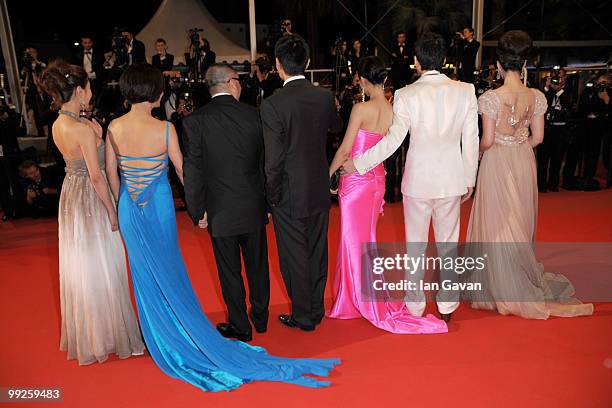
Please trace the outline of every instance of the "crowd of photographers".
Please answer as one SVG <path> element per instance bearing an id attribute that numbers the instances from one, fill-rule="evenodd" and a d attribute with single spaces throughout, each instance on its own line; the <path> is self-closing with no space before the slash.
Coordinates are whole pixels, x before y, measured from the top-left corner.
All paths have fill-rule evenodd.
<path id="1" fill-rule="evenodd" d="M 612 117 L 610 101 L 611 77 L 607 74 L 600 74 L 588 82 L 582 91 L 578 92 L 576 76 L 569 76 L 565 69 L 557 67 L 541 82 L 550 107 L 546 115 L 546 137 L 536 151 L 538 167 L 538 187 L 541 192 L 554 192 L 560 189 L 592 191 L 600 188 L 596 175 L 600 156 L 608 170 L 610 165 L 610 121 Z M 21 117 L 6 105 L 6 98 L 0 98 L 0 199 L 4 219 L 28 215 L 36 217 L 56 212 L 64 165 L 63 160 L 52 142 L 52 126 L 57 114 L 50 108 L 51 100 L 38 86 L 38 74 L 46 67 L 35 48 L 29 47 L 24 52 L 21 74 L 27 114 Z M 82 36 L 80 47 L 72 62 L 83 66 L 88 75 L 94 97 L 91 106 L 83 107 L 82 116 L 94 117 L 104 126 L 127 110 L 118 88 L 118 79 L 126 65 L 147 62 L 146 46 L 127 29 L 115 29 L 110 50 L 105 52 L 96 46 L 91 37 Z M 203 80 L 206 69 L 216 61 L 216 56 L 200 28 L 187 31 L 189 47 L 184 56 L 185 64 L 178 64 L 163 38 L 157 39 L 151 61 L 166 77 L 166 88 L 161 106 L 153 112 L 158 118 L 172 121 L 177 129 L 181 129 L 181 120 L 196 108 L 206 103 L 209 97 Z M 365 96 L 359 85 L 356 69 L 360 58 L 370 53 L 358 38 L 349 42 L 338 37 L 329 53 L 328 65 L 334 68 L 329 83 L 336 93 L 339 112 L 346 124 L 353 105 L 364 100 Z M 473 83 L 478 94 L 501 85 L 501 80 L 494 63 L 476 72 L 476 55 L 480 47 L 472 28 L 466 27 L 457 33 L 451 44 L 452 61 L 455 65 L 445 73 L 454 79 Z M 283 84 L 275 70 L 270 49 L 280 36 L 292 33 L 291 19 L 284 19 L 265 41 L 267 55 L 254 60 L 242 78 L 242 101 L 257 106 Z M 384 89 L 392 104 L 394 91 L 417 79 L 413 66 L 413 53 L 406 32 L 400 31 L 389 48 L 390 79 Z M 406 141 L 385 163 L 387 171 L 386 201 L 393 202 L 400 197 L 399 186 L 403 170 L 403 160 L 410 141 Z M 38 164 L 40 158 L 34 148 L 20 150 L 17 137 L 26 135 L 47 137 L 47 152 L 53 165 Z M 330 135 L 328 149 L 330 161 L 341 141 L 344 132 Z M 181 197 L 183 193 L 177 181 L 176 186 Z"/>

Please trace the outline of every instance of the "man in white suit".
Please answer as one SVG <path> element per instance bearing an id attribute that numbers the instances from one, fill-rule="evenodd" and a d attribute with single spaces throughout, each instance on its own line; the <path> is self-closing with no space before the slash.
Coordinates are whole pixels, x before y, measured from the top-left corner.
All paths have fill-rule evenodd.
<path id="1" fill-rule="evenodd" d="M 449 243 L 454 247 L 459 239 L 460 204 L 471 197 L 475 185 L 479 150 L 477 102 L 473 85 L 452 80 L 439 72 L 445 62 L 446 48 L 444 39 L 438 34 L 426 33 L 416 42 L 414 62 L 420 77 L 416 82 L 397 91 L 394 97 L 394 118 L 387 134 L 379 143 L 360 156 L 346 162 L 343 166 L 344 173 L 357 171 L 362 175 L 389 157 L 401 144 L 409 131 L 410 143 L 405 162 L 405 168 L 401 188 L 403 199 L 406 240 L 409 244 L 409 255 L 415 247 L 425 248 L 414 243 L 427 243 L 432 219 L 436 243 Z M 438 309 L 443 320 L 448 321 L 459 304 L 459 295 L 439 291 L 437 298 Z M 421 290 L 406 293 L 406 305 L 411 314 L 421 317 L 425 308 L 425 297 Z M 424 277 L 424 269 L 411 275 L 410 280 L 417 282 Z M 442 247 L 449 247 L 442 244 L 438 246 L 438 256 Z"/>

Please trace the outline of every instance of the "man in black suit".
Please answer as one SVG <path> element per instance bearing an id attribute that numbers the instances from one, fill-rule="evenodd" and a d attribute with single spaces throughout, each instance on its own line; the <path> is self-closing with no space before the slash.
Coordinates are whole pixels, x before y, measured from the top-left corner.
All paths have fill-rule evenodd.
<path id="1" fill-rule="evenodd" d="M 222 336 L 236 338 L 242 341 L 251 341 L 252 335 L 245 299 L 245 290 L 241 274 L 241 252 L 243 257 L 248 284 L 251 309 L 250 317 L 257 332 L 262 333 L 267 330 L 268 310 L 270 291 L 266 232 L 267 216 L 264 190 L 262 129 L 257 109 L 238 102 L 241 90 L 240 80 L 237 73 L 227 64 L 215 64 L 207 71 L 206 79 L 212 98 L 210 102 L 183 120 L 183 135 L 185 139 L 185 192 L 187 207 L 192 220 L 203 228 L 208 227 L 219 275 L 224 300 L 228 309 L 228 323 L 221 323 L 216 326 Z"/>
<path id="2" fill-rule="evenodd" d="M 559 192 L 559 187 L 561 167 L 570 141 L 570 136 L 568 117 L 573 107 L 574 103 L 570 92 L 566 91 L 567 77 L 566 69 L 561 68 L 558 74 L 558 81 L 552 82 L 552 78 L 548 76 L 544 89 L 544 93 L 547 99 L 548 107 L 545 118 L 545 140 L 536 148 L 537 158 L 538 188 L 540 192 Z M 564 187 L 573 177 L 573 171 L 570 178 L 566 159 L 564 178 Z"/>
<path id="3" fill-rule="evenodd" d="M 314 330 L 316 324 L 320 323 L 324 315 L 323 297 L 327 278 L 328 260 L 327 235 L 330 200 L 328 165 L 326 155 L 327 134 L 330 128 L 342 126 L 337 119 L 334 96 L 328 91 L 314 86 L 302 76 L 309 61 L 309 47 L 299 35 L 292 34 L 281 37 L 276 44 L 275 49 L 277 71 L 284 82 L 283 88 L 264 100 L 261 107 L 265 152 L 266 192 L 272 212 L 278 248 L 281 271 L 292 306 L 292 314 L 278 316 L 281 322 L 290 327 L 297 327 L 307 331 Z"/>
<path id="4" fill-rule="evenodd" d="M 174 64 L 174 55 L 167 53 L 167 43 L 162 37 L 156 40 L 155 48 L 156 47 L 157 54 L 152 56 L 152 65 L 157 68 L 163 73 L 167 71 L 171 71 Z"/>
<path id="5" fill-rule="evenodd" d="M 103 65 L 105 60 L 103 52 L 98 49 L 94 49 L 94 44 L 92 38 L 88 36 L 83 36 L 81 39 L 81 48 L 75 57 L 75 64 L 84 68 L 87 73 L 91 88 L 94 96 L 98 95 L 102 84 L 104 69 Z"/>
<path id="6" fill-rule="evenodd" d="M 125 30 L 121 32 L 123 36 L 126 40 L 127 53 L 128 57 L 128 66 L 136 63 L 146 63 L 146 59 L 145 46 L 141 41 L 137 40 L 132 32 L 128 30 Z"/>
<path id="7" fill-rule="evenodd" d="M 474 75 L 476 59 L 477 54 L 480 47 L 480 43 L 474 39 L 474 29 L 470 27 L 466 27 L 460 32 L 456 32 L 459 37 L 457 42 L 459 62 L 458 71 L 458 76 L 460 81 L 472 83 L 474 82 Z"/>
<path id="8" fill-rule="evenodd" d="M 406 40 L 406 34 L 403 30 L 397 33 L 395 44 L 391 48 L 391 75 L 394 89 L 397 90 L 407 85 L 411 77 L 410 60 L 410 52 Z"/>

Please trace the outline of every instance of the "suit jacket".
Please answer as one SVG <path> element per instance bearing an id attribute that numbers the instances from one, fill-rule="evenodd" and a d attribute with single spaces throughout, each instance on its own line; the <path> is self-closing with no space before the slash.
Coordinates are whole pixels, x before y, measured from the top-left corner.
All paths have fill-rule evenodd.
<path id="1" fill-rule="evenodd" d="M 548 104 L 548 113 L 552 113 L 547 116 L 547 123 L 566 123 L 569 115 L 574 103 L 570 92 L 565 88 L 559 97 L 558 105 L 555 104 L 557 90 L 551 89 L 544 89 L 544 93 Z"/>
<path id="2" fill-rule="evenodd" d="M 264 189 L 263 162 L 263 148 L 262 130 L 257 109 L 238 102 L 230 95 L 221 95 L 212 99 L 210 103 L 183 119 L 183 132 L 185 153 L 184 176 L 185 197 L 188 211 L 194 223 L 198 222 L 207 211 L 209 230 L 212 236 L 231 236 L 255 231 L 267 223 Z"/>
<path id="3" fill-rule="evenodd" d="M 406 158 L 401 190 L 404 195 L 418 198 L 433 199 L 457 196 L 466 193 L 468 187 L 475 186 L 479 147 L 477 102 L 473 85 L 451 80 L 446 76 L 435 71 L 430 71 L 415 82 L 397 91 L 394 97 L 394 115 L 393 122 L 386 136 L 376 145 L 359 157 L 354 158 L 354 163 L 360 174 L 364 174 L 390 156 L 401 144 L 408 132 L 410 133 L 410 143 Z"/>
<path id="4" fill-rule="evenodd" d="M 172 69 L 174 62 L 174 56 L 171 54 L 166 53 L 166 58 L 162 61 L 159 54 L 156 54 L 152 56 L 152 65 L 157 68 L 161 71 L 167 71 L 172 70 Z"/>
<path id="5" fill-rule="evenodd" d="M 212 51 L 207 51 L 204 56 L 200 55 L 197 55 L 200 72 L 205 73 L 208 68 L 216 62 L 216 54 Z M 194 62 L 194 57 L 189 53 L 184 53 L 186 63 L 188 66 L 192 66 Z"/>
<path id="6" fill-rule="evenodd" d="M 97 49 L 98 48 L 93 48 L 91 58 L 92 56 L 92 69 L 96 75 L 96 79 L 101 80 L 105 70 L 103 65 L 105 61 L 104 54 Z M 74 56 L 74 64 L 79 66 L 84 67 L 84 50 L 82 49 Z"/>
<path id="7" fill-rule="evenodd" d="M 470 42 L 466 40 L 462 40 L 458 43 L 459 59 L 461 66 L 460 73 L 465 77 L 469 78 L 473 78 L 473 73 L 475 69 L 475 62 L 476 56 L 480 47 L 480 43 L 475 39 Z"/>
<path id="8" fill-rule="evenodd" d="M 265 152 L 266 193 L 270 206 L 288 208 L 293 218 L 304 218 L 319 212 L 328 210 L 330 205 L 328 164 L 326 155 L 327 135 L 329 130 L 336 131 L 343 125 L 336 114 L 334 95 L 329 91 L 315 86 L 305 79 L 298 79 L 290 82 L 263 101 L 260 112 L 263 128 Z"/>
<path id="9" fill-rule="evenodd" d="M 413 60 L 410 57 L 410 51 L 407 44 L 404 45 L 401 51 L 397 42 L 390 48 L 391 54 L 391 65 L 392 69 L 405 69 L 406 67 L 410 68 L 409 67 Z"/>
<path id="10" fill-rule="evenodd" d="M 132 64 L 137 63 L 146 63 L 145 44 L 140 41 L 135 38 L 134 37 L 132 44 L 132 49 L 130 53 L 128 54 L 132 56 Z"/>

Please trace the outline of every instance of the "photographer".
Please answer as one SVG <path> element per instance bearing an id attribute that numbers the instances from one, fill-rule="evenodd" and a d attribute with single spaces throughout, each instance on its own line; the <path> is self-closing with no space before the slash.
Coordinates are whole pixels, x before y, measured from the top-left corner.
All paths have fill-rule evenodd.
<path id="1" fill-rule="evenodd" d="M 3 213 L 2 220 L 5 221 L 19 216 L 21 207 L 24 205 L 20 204 L 21 193 L 21 188 L 18 176 L 17 165 L 21 153 L 18 144 L 17 138 L 22 133 L 19 126 L 20 115 L 2 103 L 0 103 L 0 203 Z"/>
<path id="2" fill-rule="evenodd" d="M 38 87 L 38 76 L 46 66 L 45 62 L 40 61 L 38 55 L 38 50 L 33 47 L 27 47 L 24 52 L 22 60 L 22 67 L 21 72 L 23 91 L 25 95 L 25 100 L 27 116 L 26 123 L 28 134 L 44 137 L 46 135 L 45 130 L 44 118 L 47 108 L 45 107 L 44 94 Z"/>
<path id="3" fill-rule="evenodd" d="M 475 61 L 480 45 L 478 41 L 474 39 L 474 29 L 470 27 L 465 27 L 462 31 L 456 33 L 457 39 L 455 45 L 457 47 L 458 61 L 458 77 L 460 81 L 472 83 L 474 82 Z"/>
<path id="4" fill-rule="evenodd" d="M 276 72 L 272 72 L 272 66 L 269 60 L 263 56 L 251 63 L 251 73 L 243 80 L 243 87 L 242 98 L 245 102 L 258 107 L 264 99 L 270 96 L 278 89 L 282 88 L 283 82 Z"/>
<path id="5" fill-rule="evenodd" d="M 563 188 L 570 190 L 596 191 L 600 189 L 599 183 L 595 179 L 598 161 L 601 151 L 602 140 L 606 131 L 610 115 L 610 83 L 608 75 L 602 74 L 593 82 L 588 83 L 580 98 L 578 109 L 579 118 L 581 119 L 576 138 L 572 142 L 569 148 L 563 173 Z M 576 176 L 577 167 L 582 157 L 584 162 L 582 178 Z"/>
<path id="6" fill-rule="evenodd" d="M 200 33 L 203 29 L 193 29 L 188 31 L 190 41 L 189 52 L 185 54 L 185 58 L 187 65 L 191 68 L 192 78 L 197 81 L 203 81 L 206 70 L 216 62 L 216 55 L 214 51 L 212 51 L 209 41 L 204 37 Z"/>
<path id="7" fill-rule="evenodd" d="M 24 191 L 27 193 L 25 197 L 28 207 L 31 216 L 35 218 L 41 216 L 58 214 L 57 212 L 62 181 L 54 172 L 54 168 L 47 168 L 41 169 L 34 161 L 28 160 L 19 165 L 19 171 L 24 180 Z"/>
<path id="8" fill-rule="evenodd" d="M 134 35 L 130 30 L 125 29 L 120 33 L 125 39 L 125 43 L 127 55 L 127 64 L 130 65 L 137 63 L 147 63 L 146 59 L 145 46 L 142 42 L 136 39 Z"/>
<path id="9" fill-rule="evenodd" d="M 568 127 L 568 116 L 573 104 L 570 93 L 565 91 L 567 76 L 566 70 L 562 68 L 555 68 L 552 73 L 546 80 L 544 91 L 548 104 L 548 109 L 545 116 L 545 137 L 542 143 L 536 149 L 537 153 L 538 191 L 543 192 L 551 191 L 554 192 L 559 192 L 559 182 L 561 165 L 568 145 L 569 134 Z"/>

